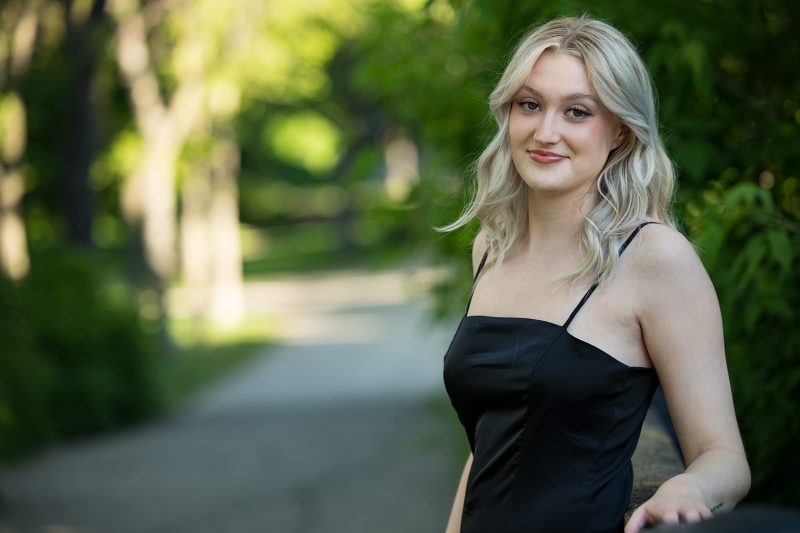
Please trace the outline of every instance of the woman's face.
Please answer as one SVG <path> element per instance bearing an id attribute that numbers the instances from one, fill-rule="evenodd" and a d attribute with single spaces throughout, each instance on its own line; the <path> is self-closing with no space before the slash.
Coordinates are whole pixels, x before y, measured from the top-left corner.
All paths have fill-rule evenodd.
<path id="1" fill-rule="evenodd" d="M 610 152 L 619 142 L 621 129 L 619 121 L 601 104 L 590 84 L 582 59 L 548 50 L 537 59 L 524 87 L 513 98 L 509 122 L 509 135 L 513 161 L 520 176 L 533 192 L 551 195 L 555 194 L 584 193 L 595 180 L 604 166 Z"/>

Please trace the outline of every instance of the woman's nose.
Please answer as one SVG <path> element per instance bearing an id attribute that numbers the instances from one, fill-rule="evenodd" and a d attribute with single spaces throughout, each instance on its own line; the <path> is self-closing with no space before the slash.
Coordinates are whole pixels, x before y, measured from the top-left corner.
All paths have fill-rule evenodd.
<path id="1" fill-rule="evenodd" d="M 539 122 L 534 132 L 534 141 L 541 144 L 554 144 L 558 142 L 559 138 L 557 127 L 557 117 L 552 113 L 543 113 Z"/>

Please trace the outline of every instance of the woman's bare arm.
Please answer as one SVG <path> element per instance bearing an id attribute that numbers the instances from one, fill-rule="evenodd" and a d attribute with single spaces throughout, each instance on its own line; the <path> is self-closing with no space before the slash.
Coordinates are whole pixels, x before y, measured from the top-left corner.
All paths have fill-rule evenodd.
<path id="1" fill-rule="evenodd" d="M 461 520 L 468 476 L 471 468 L 473 457 L 471 453 L 467 459 L 458 485 L 447 526 L 445 533 L 459 533 L 461 528 Z M 486 245 L 484 236 L 482 231 L 476 236 L 472 250 L 473 276 L 476 272 L 482 258 L 486 250 Z"/>
<path id="2" fill-rule="evenodd" d="M 458 485 L 445 533 L 460 533 L 461 527 L 461 519 L 463 511 L 463 507 L 466 490 L 467 479 L 472 465 L 472 454 L 470 454 L 467 459 Z"/>
<path id="3" fill-rule="evenodd" d="M 634 533 L 653 523 L 695 522 L 709 517 L 715 512 L 731 510 L 749 489 L 750 474 L 736 420 L 725 358 L 721 316 L 718 302 L 712 283 L 690 243 L 676 231 L 663 226 L 647 226 L 636 253 L 637 310 L 644 341 L 663 388 L 687 466 L 685 472 L 666 481 L 653 496 L 635 511 L 626 525 L 625 533 Z"/>

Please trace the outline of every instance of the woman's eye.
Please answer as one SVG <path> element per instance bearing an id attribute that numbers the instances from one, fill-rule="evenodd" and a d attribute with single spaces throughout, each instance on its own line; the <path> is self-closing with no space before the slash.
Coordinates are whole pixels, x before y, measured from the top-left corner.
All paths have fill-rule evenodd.
<path id="1" fill-rule="evenodd" d="M 579 108 L 571 108 L 566 112 L 570 118 L 581 119 L 590 116 L 590 113 L 586 110 Z"/>
<path id="2" fill-rule="evenodd" d="M 539 104 L 533 101 L 519 101 L 518 104 L 524 112 L 525 111 L 538 111 L 539 109 Z"/>

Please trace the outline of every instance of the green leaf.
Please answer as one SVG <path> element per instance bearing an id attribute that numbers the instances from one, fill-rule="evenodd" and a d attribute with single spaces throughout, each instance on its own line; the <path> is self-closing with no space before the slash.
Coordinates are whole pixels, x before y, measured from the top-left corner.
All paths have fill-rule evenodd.
<path id="1" fill-rule="evenodd" d="M 767 239 L 771 253 L 774 258 L 779 264 L 784 272 L 788 272 L 791 268 L 793 256 L 793 252 L 789 238 L 785 232 L 776 229 L 772 229 L 767 232 Z"/>

